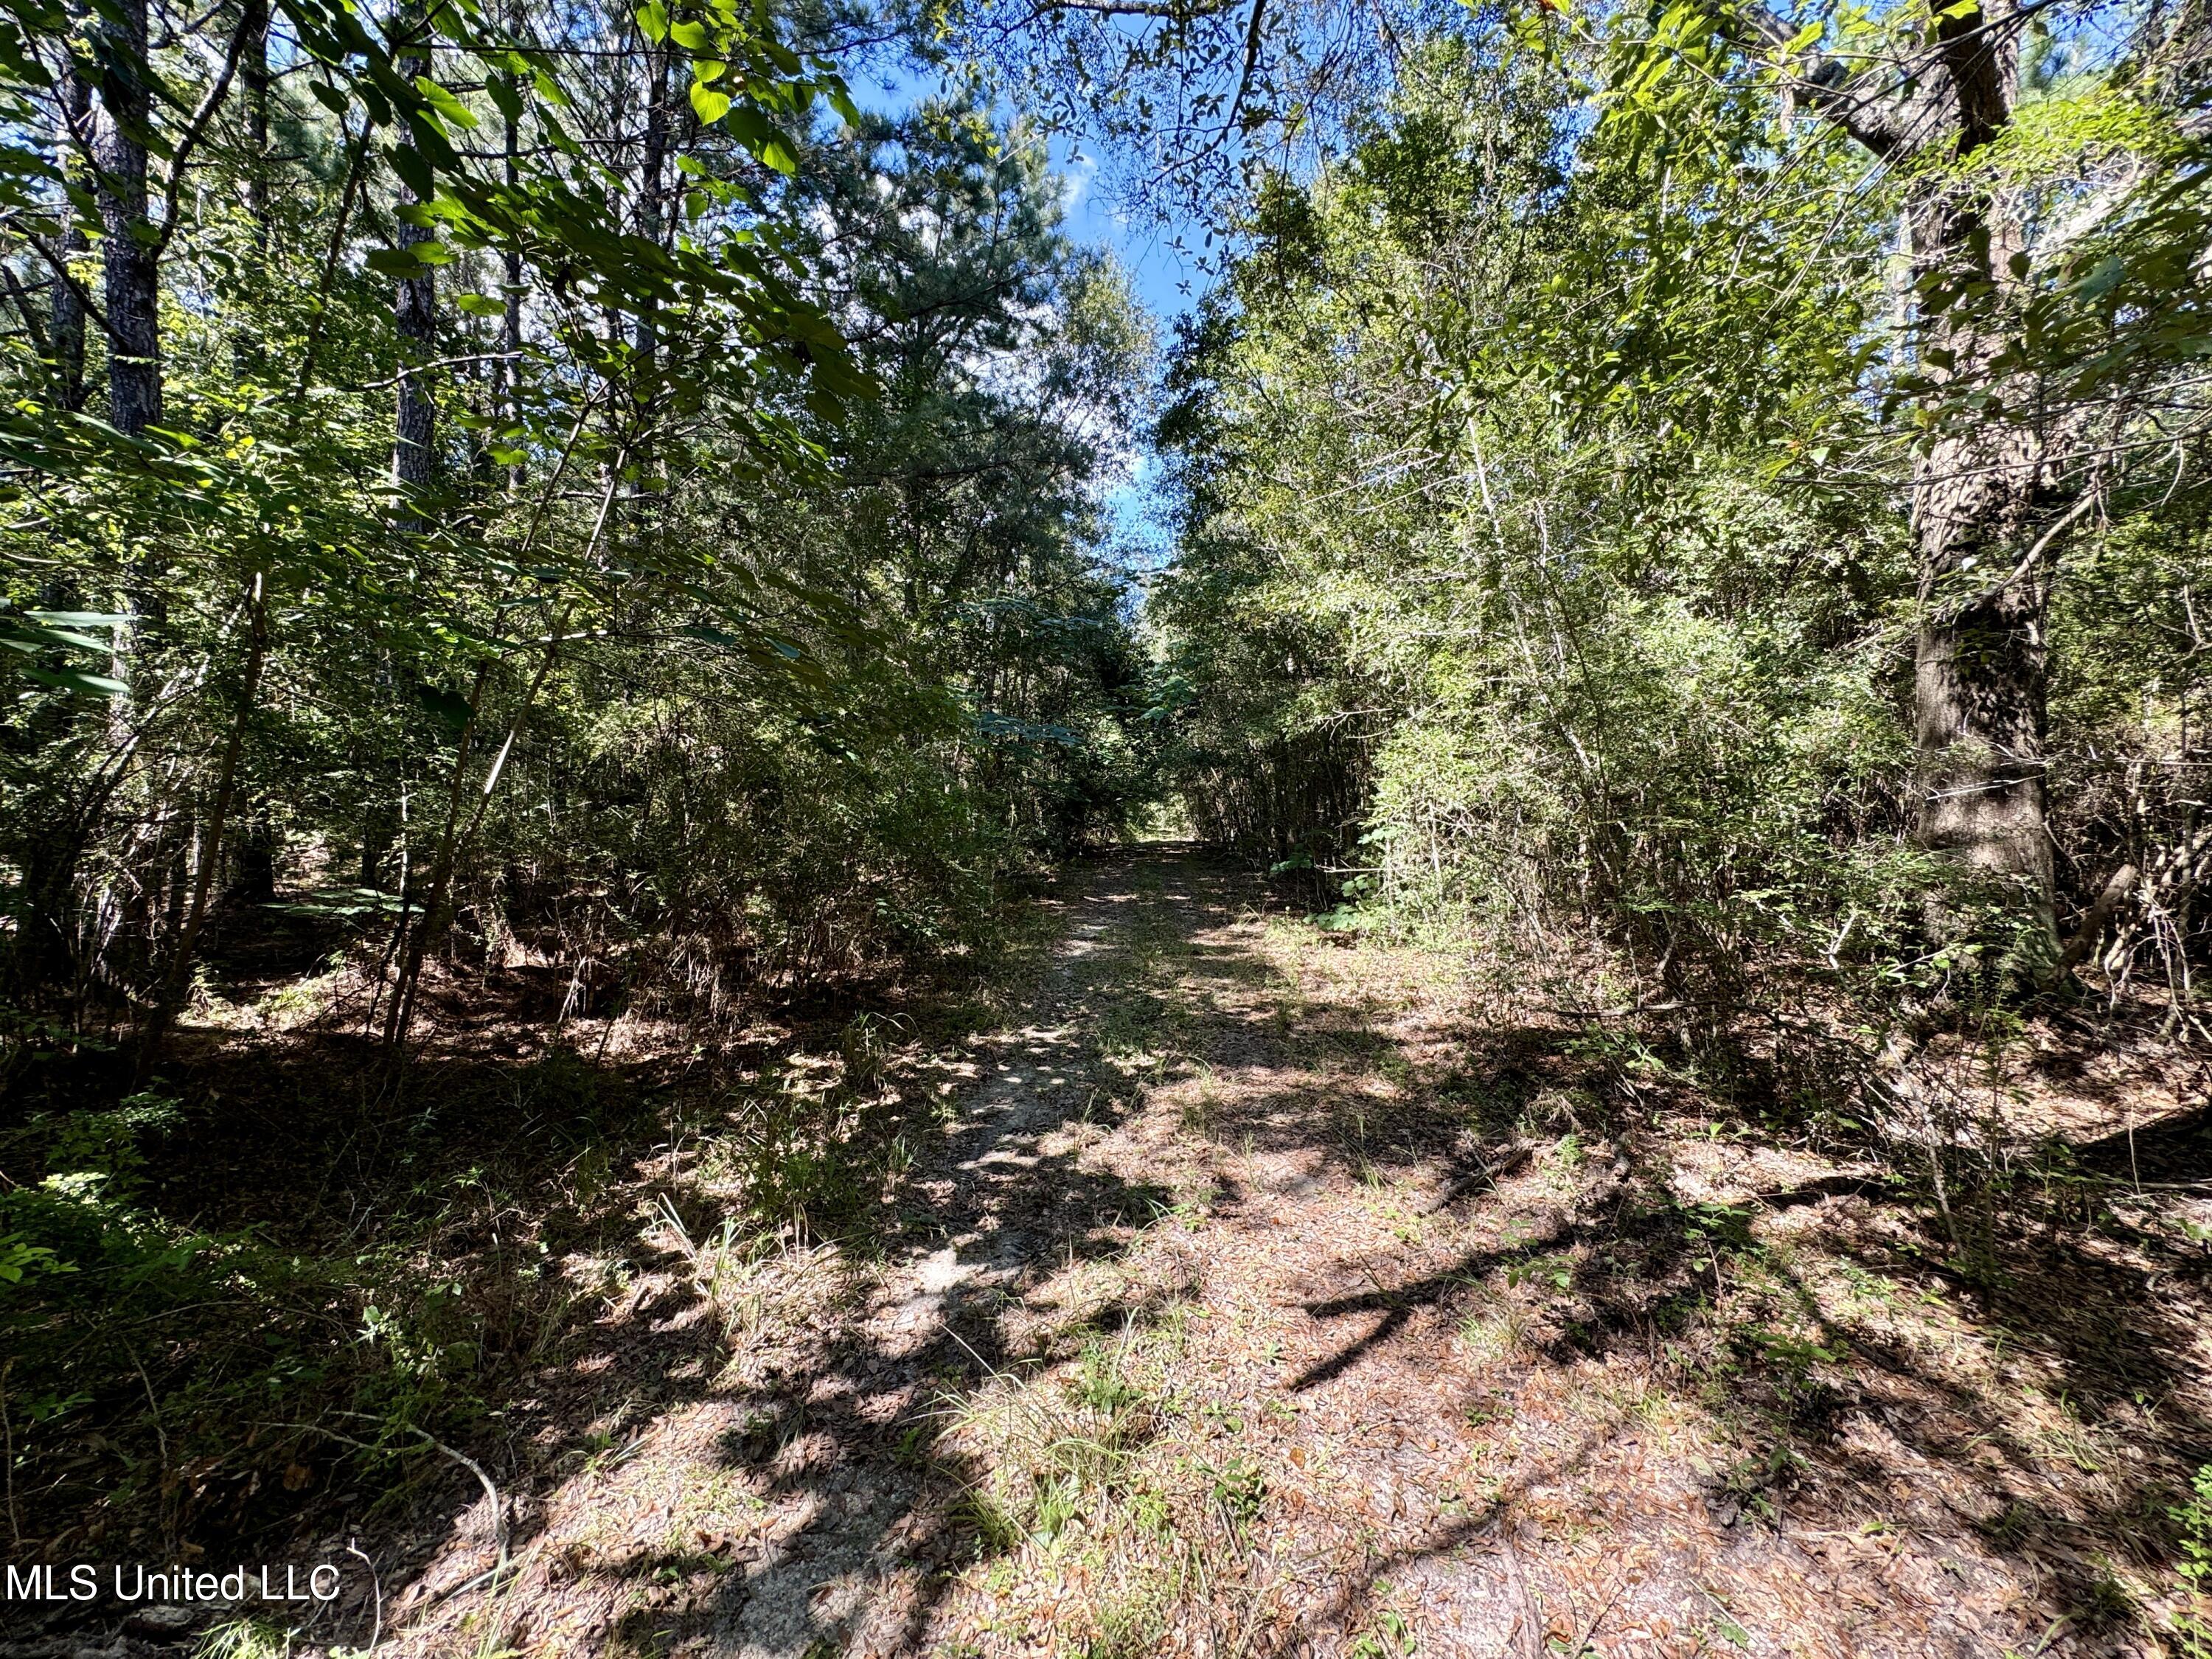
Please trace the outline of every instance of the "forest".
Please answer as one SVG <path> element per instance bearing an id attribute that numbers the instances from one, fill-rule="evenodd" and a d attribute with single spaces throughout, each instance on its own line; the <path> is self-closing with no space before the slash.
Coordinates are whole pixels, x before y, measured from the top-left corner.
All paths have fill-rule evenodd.
<path id="1" fill-rule="evenodd" d="M 1326 1656 L 2212 1656 L 2212 9 L 2185 0 L 3 0 L 0 70 L 0 1659 Z"/>

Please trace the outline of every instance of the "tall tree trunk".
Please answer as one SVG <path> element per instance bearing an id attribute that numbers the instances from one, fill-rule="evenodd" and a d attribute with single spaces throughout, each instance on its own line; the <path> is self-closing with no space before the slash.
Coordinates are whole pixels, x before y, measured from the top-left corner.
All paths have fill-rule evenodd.
<path id="1" fill-rule="evenodd" d="M 52 340 L 56 368 L 58 404 L 70 414 L 82 411 L 86 400 L 85 357 L 87 313 L 76 289 L 57 275 L 52 283 Z M 58 249 L 62 261 L 73 269 L 88 249 L 89 242 L 82 224 L 72 213 L 65 221 Z"/>
<path id="2" fill-rule="evenodd" d="M 673 54 L 667 47 L 647 45 L 645 52 L 645 109 L 639 167 L 639 234 L 657 246 L 666 247 L 673 237 L 669 173 L 672 132 L 671 94 Z M 632 382 L 633 410 L 639 439 L 637 454 L 639 481 L 623 493 L 629 496 L 658 492 L 662 487 L 659 451 L 653 433 L 661 389 L 660 320 L 657 301 L 649 296 L 639 308 L 635 337 L 640 371 Z M 622 515 L 621 532 L 631 538 L 650 538 L 655 524 L 650 506 L 641 508 L 634 500 Z"/>
<path id="3" fill-rule="evenodd" d="M 393 317 L 401 340 L 402 373 L 397 386 L 393 480 L 410 498 L 431 484 L 434 471 L 434 405 L 427 371 L 409 372 L 410 366 L 427 362 L 434 355 L 435 327 L 434 277 L 428 271 L 398 282 Z M 398 73 L 408 81 L 430 74 L 427 24 L 419 9 L 406 18 L 407 52 L 398 59 Z M 404 249 L 431 240 L 431 232 L 410 221 L 404 209 L 422 205 L 412 187 L 402 182 L 400 194 L 402 211 L 398 240 Z M 402 507 L 402 521 L 411 526 L 418 522 L 411 507 Z M 401 144 L 413 146 L 403 126 Z"/>
<path id="4" fill-rule="evenodd" d="M 245 0 L 241 25 L 240 76 L 244 89 L 246 141 L 245 201 L 253 246 L 265 277 L 276 249 L 275 228 L 271 221 L 269 170 L 269 123 L 271 77 L 268 55 L 270 0 Z M 265 344 L 258 302 L 246 310 L 234 340 L 233 355 L 237 376 L 241 381 L 260 383 L 267 368 Z"/>
<path id="5" fill-rule="evenodd" d="M 2025 909 L 2032 927 L 2055 941 L 2053 848 L 2045 817 L 2046 580 L 2039 554 L 2039 530 L 2047 517 L 2045 438 L 2033 423 L 1998 416 L 1937 440 L 1917 461 L 1913 501 L 1920 619 L 1916 647 L 1915 731 L 1921 844 L 1954 864 L 1968 897 Z M 1996 390 L 1990 368 L 2001 342 L 1971 320 L 1944 332 L 1958 366 L 1952 374 Z M 1930 905 L 1930 924 L 1940 938 L 1956 938 L 1971 927 L 1949 895 L 1937 895 Z"/>
<path id="6" fill-rule="evenodd" d="M 1923 271 L 1972 295 L 1942 313 L 1926 362 L 1938 368 L 1939 382 L 1988 396 L 1990 404 L 1967 416 L 1939 408 L 1938 416 L 1960 423 L 1929 446 L 1917 465 L 1913 507 L 1921 620 L 1916 649 L 1915 726 L 1922 845 L 1953 862 L 1968 892 L 2025 919 L 2033 933 L 2055 949 L 2054 860 L 2046 815 L 2045 742 L 2047 679 L 2045 548 L 2048 448 L 2032 385 L 1998 371 L 2027 243 L 2022 228 L 1983 183 L 1960 185 L 1916 216 Z M 1972 156 L 2009 125 L 2017 85 L 2017 32 L 2012 0 L 1997 0 L 1985 9 L 1938 15 L 1936 52 L 1948 83 L 1958 157 Z M 1938 937 L 1954 939 L 1976 932 L 1976 923 L 1938 894 L 1929 908 Z"/>
<path id="7" fill-rule="evenodd" d="M 117 0 L 94 16 L 101 69 L 99 104 L 93 115 L 91 147 L 95 197 L 102 226 L 103 288 L 111 423 L 127 436 L 138 436 L 161 420 L 162 386 L 158 327 L 159 254 L 149 216 L 147 137 L 152 117 L 147 0 Z M 155 563 L 147 554 L 132 554 L 122 574 L 119 610 L 124 618 L 111 632 L 112 676 L 129 685 L 143 623 L 159 620 L 161 602 L 151 586 Z M 126 694 L 109 703 L 110 739 L 119 750 L 125 745 L 135 698 Z"/>
<path id="8" fill-rule="evenodd" d="M 640 234 L 657 246 L 666 246 L 672 216 L 669 212 L 667 170 L 671 145 L 670 100 L 672 53 L 663 47 L 648 46 L 647 52 L 647 106 L 640 167 Z M 640 308 L 636 329 L 638 351 L 650 366 L 658 345 L 658 304 L 649 295 Z M 645 382 L 650 392 L 650 373 Z"/>
<path id="9" fill-rule="evenodd" d="M 245 43 L 240 59 L 245 95 L 248 166 L 246 185 L 246 204 L 258 249 L 264 255 L 270 252 L 275 240 L 270 217 L 269 167 L 269 130 L 270 76 L 268 52 L 270 0 L 245 0 Z"/>
<path id="10" fill-rule="evenodd" d="M 110 420 L 118 430 L 135 436 L 162 419 L 162 385 L 158 327 L 158 254 L 148 212 L 147 136 L 153 106 L 149 86 L 147 0 L 116 0 L 99 15 L 105 63 L 93 143 L 97 197 L 103 227 L 104 302 L 109 340 Z"/>
<path id="11" fill-rule="evenodd" d="M 501 357 L 497 365 L 496 396 L 498 414 L 506 421 L 515 421 L 520 412 L 520 355 L 522 343 L 523 262 L 520 247 L 510 240 L 504 251 L 501 346 Z M 519 185 L 520 126 L 516 115 L 502 114 L 502 178 L 507 190 L 514 191 Z M 526 471 L 520 463 L 507 469 L 507 487 L 510 495 L 520 493 Z M 513 82 L 519 94 L 519 78 Z"/>

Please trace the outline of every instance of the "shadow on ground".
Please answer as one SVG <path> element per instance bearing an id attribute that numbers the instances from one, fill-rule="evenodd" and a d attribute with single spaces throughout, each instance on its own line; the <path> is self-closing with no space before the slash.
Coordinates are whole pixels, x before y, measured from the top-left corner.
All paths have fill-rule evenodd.
<path id="1" fill-rule="evenodd" d="M 479 1031 L 473 1059 L 418 1067 L 402 1097 L 345 1041 L 224 1046 L 193 1066 L 189 1155 L 143 1177 L 149 1212 L 317 1265 L 256 1285 L 252 1326 L 187 1310 L 181 1282 L 159 1285 L 79 1420 L 107 1436 L 107 1453 L 27 1495 L 17 1511 L 51 1553 L 245 1540 L 265 1554 L 380 1538 L 386 1651 L 804 1655 L 923 1651 L 1059 1559 L 978 1508 L 990 1471 L 947 1428 L 989 1388 L 1018 1389 L 1095 1339 L 1152 1331 L 1194 1305 L 1259 1303 L 1236 1354 L 1210 1353 L 1272 1417 L 1217 1380 L 1190 1382 L 1264 1478 L 1215 1508 L 1253 1615 L 1243 1652 L 1347 1651 L 1393 1607 L 1419 1605 L 1434 1652 L 1528 1650 L 1546 1632 L 1605 1652 L 1606 1628 L 1723 1637 L 1764 1611 L 1779 1638 L 1868 1640 L 1877 1652 L 2118 1652 L 2174 1576 L 2176 1505 L 2212 1442 L 2198 1336 L 2212 1313 L 2207 1248 L 2170 1213 L 2212 1170 L 2202 1122 L 2171 1121 L 1948 1188 L 1951 1216 L 1851 1143 L 1799 1132 L 1778 1099 L 1802 1088 L 1751 1046 L 1722 1066 L 1725 1094 L 1621 1058 L 1666 1051 L 1666 1032 L 1443 995 L 1417 1018 L 1407 983 L 1337 969 L 1386 953 L 1267 924 L 1251 879 L 1167 848 L 1089 867 L 1061 905 L 1064 929 L 1011 1020 L 963 1035 L 918 1014 L 908 1054 L 868 1099 L 813 1062 L 836 1039 L 785 1029 L 717 1057 L 490 1059 L 512 1032 Z M 243 1411 L 222 1379 L 280 1370 L 246 1343 L 274 1333 L 298 1379 L 246 1438 L 137 1416 L 131 1392 Z M 378 1613 L 357 1584 L 310 1637 L 362 1642 Z M 1054 1289 L 1091 1267 L 1114 1269 L 1115 1291 L 1061 1318 Z M 1593 1564 L 1593 1536 L 1643 1577 Z M 278 1221 L 306 1169 L 317 1196 Z M 498 1524 L 465 1458 L 499 1489 Z"/>

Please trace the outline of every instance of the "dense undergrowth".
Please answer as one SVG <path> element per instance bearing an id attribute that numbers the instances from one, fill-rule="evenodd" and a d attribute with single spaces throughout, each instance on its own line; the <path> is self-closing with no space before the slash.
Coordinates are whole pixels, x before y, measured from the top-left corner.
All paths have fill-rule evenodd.
<path id="1" fill-rule="evenodd" d="M 2194 597 L 2204 583 L 2206 502 L 2191 444 L 2149 410 L 2194 405 L 2187 370 L 2135 409 L 2069 410 L 2069 368 L 2032 356 L 2051 461 L 2099 420 L 2093 502 L 2042 538 L 2010 580 L 2039 583 L 2033 769 L 2049 817 L 2033 838 L 2055 867 L 2058 929 L 2024 887 L 1929 829 L 1948 793 L 1926 747 L 1929 639 L 1941 603 L 1913 540 L 1938 507 L 1912 469 L 1944 411 L 1907 412 L 1922 355 L 1948 363 L 1931 275 L 1896 252 L 1897 215 L 1936 183 L 1873 170 L 1839 131 L 1802 128 L 1782 154 L 1762 86 L 1724 79 L 1671 86 L 1666 115 L 1645 117 L 1632 24 L 1545 58 L 1505 27 L 1416 53 L 1312 178 L 1270 177 L 1248 206 L 1245 246 L 1177 342 L 1160 439 L 1175 459 L 1182 557 L 1152 596 L 1172 775 L 1196 831 L 1341 897 L 1345 921 L 1548 947 L 1592 930 L 1688 1010 L 1731 1011 L 1787 985 L 1877 1030 L 2044 988 L 2062 934 L 2121 988 L 2147 987 L 2186 1023 L 2204 957 L 2205 660 Z M 2017 99 L 2048 150 L 2008 155 L 2006 212 L 2056 211 L 2112 155 L 2082 123 L 2114 87 L 2075 49 L 2028 32 Z"/>

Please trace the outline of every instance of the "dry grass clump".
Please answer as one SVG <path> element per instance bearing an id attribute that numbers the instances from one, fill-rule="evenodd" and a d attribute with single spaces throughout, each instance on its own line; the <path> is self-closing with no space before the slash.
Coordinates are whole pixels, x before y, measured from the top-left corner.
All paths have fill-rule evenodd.
<path id="1" fill-rule="evenodd" d="M 1216 1644 L 1228 1628 L 1256 1630 L 1259 1595 L 1251 1569 L 1270 1485 L 1261 1462 L 1244 1446 L 1240 1417 L 1182 1390 L 1174 1381 L 1185 1344 L 1172 1320 L 1154 1332 L 1091 1340 L 1071 1361 L 1025 1375 L 998 1371 L 981 1387 L 944 1403 L 939 1455 L 964 1474 L 963 1516 L 975 1533 L 975 1556 L 957 1595 L 951 1652 L 1009 1652 L 1041 1641 L 1054 1651 L 1105 1656 L 1188 1650 L 1194 1642 Z"/>
<path id="2" fill-rule="evenodd" d="M 738 1215 L 725 1215 L 713 1231 L 695 1237 L 673 1200 L 663 1194 L 656 1207 L 656 1220 L 646 1241 L 674 1254 L 690 1285 L 708 1309 L 726 1342 L 735 1346 L 753 1339 L 772 1320 L 787 1313 L 785 1304 L 818 1286 L 836 1248 L 830 1244 L 806 1245 L 791 1229 L 753 1230 Z"/>

